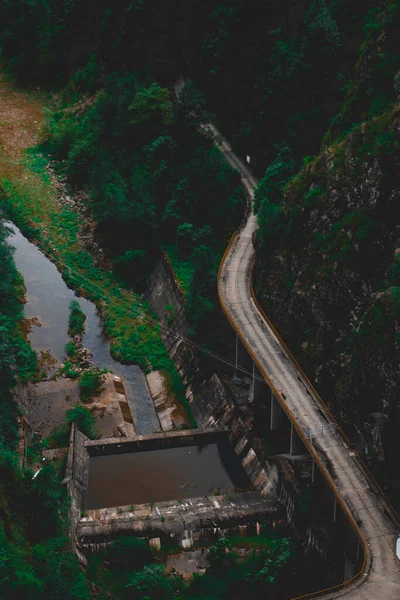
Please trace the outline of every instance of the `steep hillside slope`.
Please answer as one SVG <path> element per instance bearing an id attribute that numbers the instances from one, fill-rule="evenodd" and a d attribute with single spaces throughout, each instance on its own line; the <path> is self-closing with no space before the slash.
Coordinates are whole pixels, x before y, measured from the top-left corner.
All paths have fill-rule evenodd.
<path id="1" fill-rule="evenodd" d="M 256 278 L 257 293 L 268 312 L 322 395 L 330 404 L 355 441 L 362 435 L 377 475 L 390 482 L 392 492 L 399 484 L 397 470 L 399 448 L 396 440 L 400 431 L 399 368 L 400 332 L 399 328 L 400 306 L 400 105 L 397 100 L 397 71 L 400 67 L 400 57 L 396 29 L 400 15 L 399 2 L 389 2 L 381 14 L 372 16 L 361 51 L 356 74 L 338 116 L 334 119 L 321 153 L 310 160 L 299 174 L 286 185 L 283 200 L 281 193 L 285 180 L 286 166 L 284 156 L 267 170 L 256 194 L 260 228 L 257 240 L 259 256 Z"/>

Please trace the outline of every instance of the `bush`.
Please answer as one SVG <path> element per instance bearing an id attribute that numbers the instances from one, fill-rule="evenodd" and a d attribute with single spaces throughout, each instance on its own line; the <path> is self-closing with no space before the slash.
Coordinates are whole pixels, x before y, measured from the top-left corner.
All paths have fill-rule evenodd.
<path id="1" fill-rule="evenodd" d="M 136 599 L 139 600 L 151 599 L 156 600 L 173 600 L 175 596 L 175 578 L 168 577 L 164 575 L 164 565 L 148 565 L 141 571 L 136 572 L 131 576 L 130 581 L 125 587 L 123 597 L 124 598 L 132 600 Z"/>
<path id="2" fill-rule="evenodd" d="M 76 356 L 77 348 L 75 344 L 71 341 L 70 341 L 65 345 L 64 349 L 67 356 L 72 359 Z"/>
<path id="3" fill-rule="evenodd" d="M 113 566 L 127 570 L 140 570 L 148 563 L 152 561 L 152 554 L 147 541 L 133 536 L 128 536 L 112 542 L 110 551 L 107 555 L 107 559 Z"/>
<path id="4" fill-rule="evenodd" d="M 78 302 L 74 300 L 69 304 L 70 312 L 68 324 L 68 334 L 73 337 L 73 336 L 80 335 L 84 332 L 86 316 L 82 310 Z"/>
<path id="5" fill-rule="evenodd" d="M 65 421 L 60 425 L 53 429 L 49 437 L 49 442 L 51 447 L 64 448 L 62 447 L 68 447 L 72 423 L 75 422 L 79 430 L 85 435 L 91 439 L 96 438 L 95 419 L 92 413 L 86 408 L 77 404 L 73 408 L 67 411 L 65 417 Z"/>
<path id="6" fill-rule="evenodd" d="M 101 374 L 96 371 L 85 371 L 79 378 L 79 383 L 81 399 L 85 400 L 95 393 L 100 390 L 101 386 Z"/>
<path id="7" fill-rule="evenodd" d="M 67 411 L 66 416 L 66 423 L 70 426 L 75 422 L 80 431 L 85 435 L 91 439 L 93 439 L 96 437 L 95 424 L 95 419 L 93 414 L 85 407 L 81 406 L 77 404 L 71 409 Z"/>
<path id="8" fill-rule="evenodd" d="M 65 375 L 67 377 L 72 379 L 76 379 L 79 375 L 78 371 L 75 371 L 74 368 L 73 364 L 69 361 L 65 361 L 64 363 L 64 367 L 60 369 L 60 373 Z"/>

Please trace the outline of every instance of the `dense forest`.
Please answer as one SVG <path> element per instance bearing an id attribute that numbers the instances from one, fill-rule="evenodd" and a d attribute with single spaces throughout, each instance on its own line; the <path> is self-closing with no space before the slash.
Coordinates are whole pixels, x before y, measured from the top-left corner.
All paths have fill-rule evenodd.
<path id="1" fill-rule="evenodd" d="M 246 200 L 236 172 L 226 165 L 202 124 L 213 119 L 243 156 L 248 154 L 260 182 L 255 199 L 260 228 L 257 237 L 256 292 L 264 307 L 352 439 L 363 437 L 373 467 L 399 508 L 398 443 L 400 421 L 398 356 L 400 291 L 399 270 L 398 195 L 400 56 L 397 32 L 400 2 L 393 0 L 227 0 L 223 2 L 122 0 L 113 4 L 106 0 L 5 0 L 0 7 L 0 46 L 4 70 L 23 87 L 44 89 L 52 100 L 46 113 L 45 142 L 33 152 L 39 162 L 45 157 L 81 204 L 119 284 L 142 293 L 159 251 L 166 251 L 184 290 L 191 334 L 209 346 L 216 345 L 220 318 L 214 281 L 223 250 L 243 215 Z M 0 227 L 0 504 L 0 598 L 90 598 L 88 586 L 68 548 L 68 500 L 56 469 L 46 465 L 35 480 L 30 469 L 21 469 L 17 453 L 19 412 L 11 396 L 14 385 L 34 377 L 38 366 L 21 330 L 23 290 L 2 223 Z M 177 577 L 164 577 L 157 558 L 137 539 L 115 542 L 109 552 L 90 563 L 89 577 L 121 598 L 192 599 L 258 598 L 268 589 L 273 598 L 284 598 L 302 567 L 289 540 L 282 538 L 243 564 L 225 539 L 211 548 L 209 572 L 186 586 Z M 181 74 L 188 79 L 177 103 L 174 97 L 174 84 Z M 128 545 L 132 561 L 123 560 Z M 35 228 L 24 230 L 34 238 Z"/>
<path id="2" fill-rule="evenodd" d="M 229 235 L 240 221 L 244 208 L 244 197 L 237 174 L 224 162 L 219 152 L 199 129 L 206 117 L 203 99 L 192 82 L 185 86 L 178 107 L 174 107 L 170 91 L 154 82 L 142 80 L 134 73 L 121 75 L 112 74 L 107 77 L 102 90 L 84 100 L 76 101 L 77 93 L 49 118 L 48 151 L 62 163 L 62 168 L 74 187 L 89 189 L 87 201 L 97 224 L 97 231 L 114 262 L 115 272 L 137 290 L 144 289 L 146 280 L 161 246 L 170 252 L 172 258 L 191 264 L 190 276 L 182 282 L 187 291 L 188 313 L 193 332 L 198 332 L 205 321 L 210 322 L 210 315 L 215 307 L 215 279 L 221 255 Z M 74 81 L 81 81 L 81 95 L 85 90 L 83 86 L 90 86 L 91 65 L 74 75 Z"/>

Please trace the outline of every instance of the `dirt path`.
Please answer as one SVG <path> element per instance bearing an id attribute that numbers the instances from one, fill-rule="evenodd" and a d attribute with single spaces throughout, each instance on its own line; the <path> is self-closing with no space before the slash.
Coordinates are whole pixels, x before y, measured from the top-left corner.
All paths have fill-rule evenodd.
<path id="1" fill-rule="evenodd" d="M 26 92 L 13 85 L 11 81 L 2 73 L 0 73 L 0 147 L 8 159 L 14 161 L 18 160 L 26 149 L 37 144 L 40 140 L 43 129 L 43 109 L 48 102 L 44 93 L 39 90 Z"/>

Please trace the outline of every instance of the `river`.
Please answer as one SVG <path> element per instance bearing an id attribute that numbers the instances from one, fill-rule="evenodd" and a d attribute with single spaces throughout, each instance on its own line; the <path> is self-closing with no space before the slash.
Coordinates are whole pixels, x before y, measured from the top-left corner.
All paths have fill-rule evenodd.
<path id="1" fill-rule="evenodd" d="M 124 365 L 116 361 L 111 357 L 109 343 L 103 332 L 102 323 L 95 305 L 84 298 L 75 296 L 74 292 L 68 288 L 54 264 L 33 244 L 26 239 L 14 224 L 6 223 L 12 232 L 9 238 L 10 245 L 15 248 L 14 259 L 17 268 L 23 277 L 26 289 L 25 317 L 29 318 L 37 317 L 42 326 L 33 326 L 28 338 L 35 351 L 49 350 L 52 356 L 61 364 L 65 359 L 64 345 L 70 340 L 68 332 L 69 305 L 72 300 L 77 300 L 86 315 L 85 329 L 82 344 L 91 351 L 93 361 L 98 367 L 108 369 L 123 379 L 128 402 L 133 416 L 136 432 L 141 435 L 146 435 L 161 429 L 155 408 L 142 370 L 137 365 Z"/>

